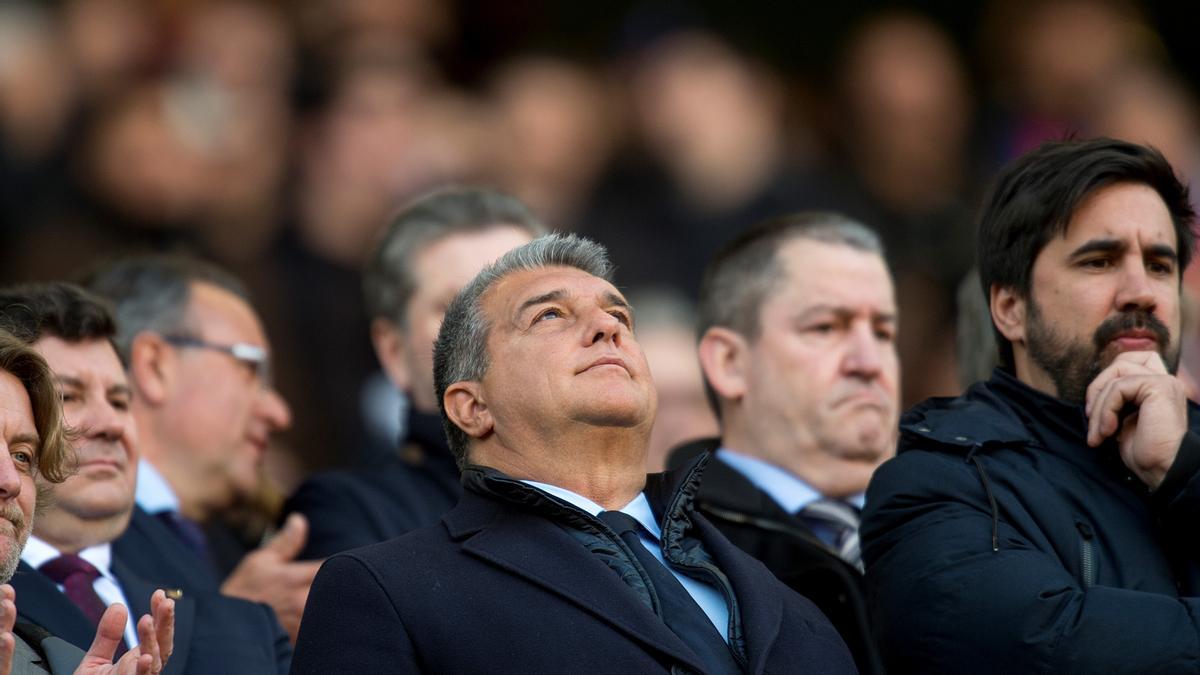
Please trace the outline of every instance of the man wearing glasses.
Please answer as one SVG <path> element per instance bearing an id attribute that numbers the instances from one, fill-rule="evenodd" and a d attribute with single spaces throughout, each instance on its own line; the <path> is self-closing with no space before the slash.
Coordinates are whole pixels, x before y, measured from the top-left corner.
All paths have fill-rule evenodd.
<path id="1" fill-rule="evenodd" d="M 240 281 L 211 264 L 176 256 L 142 256 L 119 261 L 91 275 L 90 288 L 113 301 L 117 311 L 117 345 L 127 366 L 132 397 L 131 406 L 141 447 L 135 514 L 129 529 L 115 545 L 150 565 L 172 565 L 176 577 L 184 573 L 196 590 L 213 589 L 217 583 L 202 525 L 255 494 L 258 489 L 263 459 L 270 437 L 290 426 L 290 409 L 269 381 L 267 337 Z M 219 587 L 223 593 L 272 605 L 289 634 L 294 637 L 317 563 L 293 562 L 304 542 L 307 528 L 302 516 L 293 516 L 275 540 L 245 557 Z M 142 572 L 154 579 L 154 568 Z"/>

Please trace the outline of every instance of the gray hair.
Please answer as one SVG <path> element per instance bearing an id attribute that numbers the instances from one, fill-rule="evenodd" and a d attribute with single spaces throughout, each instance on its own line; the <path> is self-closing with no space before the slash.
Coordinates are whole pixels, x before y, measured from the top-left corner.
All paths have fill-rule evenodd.
<path id="1" fill-rule="evenodd" d="M 117 332 L 114 340 L 122 360 L 128 364 L 134 338 L 145 330 L 167 335 L 190 334 L 200 328 L 191 324 L 188 314 L 192 284 L 200 282 L 207 283 L 227 291 L 249 303 L 249 296 L 243 284 L 229 273 L 214 264 L 184 255 L 166 254 L 129 257 L 104 265 L 87 275 L 83 283 L 89 290 L 111 301 L 115 308 Z"/>
<path id="2" fill-rule="evenodd" d="M 406 327 L 406 308 L 420 282 L 415 273 L 416 258 L 431 244 L 454 234 L 475 233 L 498 227 L 517 227 L 536 237 L 547 233 L 547 228 L 524 204 L 514 197 L 483 188 L 450 188 L 427 194 L 408 205 L 389 222 L 363 272 L 363 292 L 369 317 L 386 319 L 401 327 Z"/>
<path id="3" fill-rule="evenodd" d="M 435 388 L 444 428 L 451 449 L 460 468 L 467 465 L 470 439 L 446 414 L 444 396 L 449 386 L 457 382 L 482 380 L 490 364 L 487 346 L 491 325 L 483 309 L 483 296 L 502 279 L 515 272 L 557 266 L 572 267 L 611 282 L 612 266 L 604 247 L 588 239 L 569 234 L 550 234 L 538 238 L 507 253 L 493 264 L 486 267 L 456 295 L 446 311 L 434 348 L 434 372 Z"/>
<path id="4" fill-rule="evenodd" d="M 708 264 L 702 281 L 698 311 L 697 333 L 699 337 L 714 326 L 726 327 L 752 340 L 758 337 L 760 330 L 760 308 L 766 296 L 782 282 L 784 273 L 777 256 L 778 250 L 791 241 L 799 239 L 843 246 L 884 257 L 884 249 L 878 235 L 868 227 L 839 213 L 814 211 L 791 214 L 770 219 L 752 226 L 721 249 Z M 718 397 L 705 377 L 705 388 L 710 403 L 719 416 Z"/>

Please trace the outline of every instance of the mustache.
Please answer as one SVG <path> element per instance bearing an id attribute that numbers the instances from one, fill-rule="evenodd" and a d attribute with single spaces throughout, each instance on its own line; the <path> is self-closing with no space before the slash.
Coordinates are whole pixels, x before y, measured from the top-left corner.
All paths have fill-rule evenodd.
<path id="1" fill-rule="evenodd" d="M 1114 339 L 1123 332 L 1134 330 L 1147 330 L 1154 334 L 1160 349 L 1165 349 L 1169 343 L 1170 338 L 1169 331 L 1165 324 L 1150 312 L 1140 309 L 1122 313 L 1105 320 L 1097 329 L 1094 334 L 1093 339 L 1097 351 L 1101 351 Z"/>
<path id="2" fill-rule="evenodd" d="M 26 524 L 24 513 L 15 505 L 11 503 L 0 507 L 0 518 L 9 521 L 16 533 L 24 532 Z"/>

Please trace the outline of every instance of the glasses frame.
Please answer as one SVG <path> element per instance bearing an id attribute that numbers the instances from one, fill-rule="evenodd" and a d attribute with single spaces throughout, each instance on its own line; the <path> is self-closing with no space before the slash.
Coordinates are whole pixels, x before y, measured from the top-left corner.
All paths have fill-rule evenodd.
<path id="1" fill-rule="evenodd" d="M 164 341 L 176 347 L 208 350 L 227 354 L 240 363 L 249 367 L 265 388 L 272 386 L 270 359 L 267 350 L 262 346 L 240 342 L 229 344 L 223 344 L 210 342 L 198 337 L 182 335 L 162 335 Z"/>

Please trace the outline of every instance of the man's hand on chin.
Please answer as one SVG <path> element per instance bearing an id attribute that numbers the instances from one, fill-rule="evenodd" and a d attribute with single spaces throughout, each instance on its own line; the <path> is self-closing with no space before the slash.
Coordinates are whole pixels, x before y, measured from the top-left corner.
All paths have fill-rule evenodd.
<path id="1" fill-rule="evenodd" d="M 1153 490 L 1159 486 L 1175 459 L 1187 427 L 1187 392 L 1183 382 L 1168 372 L 1160 355 L 1152 350 L 1120 353 L 1113 362 L 1099 374 L 1086 391 L 1086 410 L 1089 422 L 1087 440 L 1089 446 L 1096 447 L 1115 434 L 1123 462 L 1143 483 Z"/>

